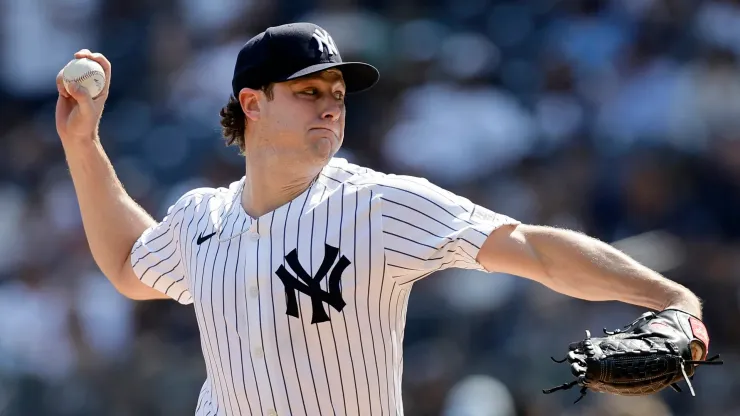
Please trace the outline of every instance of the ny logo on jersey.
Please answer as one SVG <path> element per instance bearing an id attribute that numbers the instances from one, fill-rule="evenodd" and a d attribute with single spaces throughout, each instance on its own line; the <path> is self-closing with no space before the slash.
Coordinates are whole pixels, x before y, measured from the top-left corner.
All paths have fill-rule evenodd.
<path id="1" fill-rule="evenodd" d="M 298 306 L 295 289 L 311 297 L 312 307 L 312 324 L 329 321 L 330 320 L 323 306 L 324 301 L 340 313 L 346 304 L 342 299 L 340 286 L 342 273 L 351 263 L 343 254 L 330 274 L 329 271 L 338 256 L 339 249 L 326 244 L 324 258 L 315 276 L 310 276 L 298 261 L 298 255 L 295 249 L 288 254 L 285 258 L 288 264 L 299 277 L 293 276 L 282 264 L 275 273 L 283 283 L 285 288 L 287 308 L 286 314 L 299 319 Z M 328 291 L 323 291 L 320 282 L 329 274 Z"/>
<path id="2" fill-rule="evenodd" d="M 338 54 L 338 50 L 333 40 L 329 34 L 324 30 L 317 28 L 312 36 L 318 43 L 318 49 L 322 54 L 324 50 L 324 46 L 326 46 L 329 56 Z"/>

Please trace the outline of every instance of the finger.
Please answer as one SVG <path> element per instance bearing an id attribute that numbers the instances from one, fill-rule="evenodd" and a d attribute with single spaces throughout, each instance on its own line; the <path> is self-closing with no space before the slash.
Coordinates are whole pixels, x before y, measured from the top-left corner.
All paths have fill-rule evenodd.
<path id="1" fill-rule="evenodd" d="M 94 112 L 94 105 L 92 97 L 86 89 L 75 82 L 69 82 L 69 93 L 74 100 L 78 103 L 79 108 L 82 115 L 88 117 Z"/>
<path id="2" fill-rule="evenodd" d="M 105 75 L 105 84 L 101 95 L 107 95 L 109 89 L 111 77 L 112 67 L 110 62 L 103 54 L 99 53 L 92 53 L 89 58 L 100 64 L 104 71 Z"/>
<path id="3" fill-rule="evenodd" d="M 92 54 L 90 50 L 88 49 L 82 49 L 80 50 L 74 54 L 74 57 L 78 59 L 83 58 L 90 58 L 90 57 Z"/>
<path id="4" fill-rule="evenodd" d="M 71 97 L 67 98 L 60 95 L 57 100 L 55 115 L 57 126 L 58 129 L 61 123 L 62 125 L 66 123 L 66 119 L 71 111 L 71 107 L 74 105 L 74 101 Z"/>
<path id="5" fill-rule="evenodd" d="M 59 95 L 65 98 L 69 98 L 70 96 L 66 89 L 64 85 L 63 76 L 63 70 L 62 68 L 57 75 L 56 80 L 56 84 Z"/>

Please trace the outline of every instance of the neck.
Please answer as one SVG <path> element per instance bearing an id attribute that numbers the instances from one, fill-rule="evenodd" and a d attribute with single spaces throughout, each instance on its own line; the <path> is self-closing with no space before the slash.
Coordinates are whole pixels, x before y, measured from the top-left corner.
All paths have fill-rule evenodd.
<path id="1" fill-rule="evenodd" d="M 296 198 L 309 187 L 320 172 L 323 166 L 315 167 L 296 167 L 295 164 L 273 161 L 263 158 L 247 156 L 245 182 L 241 200 L 245 212 L 253 218 L 257 218 L 280 207 Z"/>

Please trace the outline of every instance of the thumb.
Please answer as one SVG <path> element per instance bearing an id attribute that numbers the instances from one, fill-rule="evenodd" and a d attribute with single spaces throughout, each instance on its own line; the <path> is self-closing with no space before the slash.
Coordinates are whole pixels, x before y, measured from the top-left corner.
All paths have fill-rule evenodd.
<path id="1" fill-rule="evenodd" d="M 70 82 L 68 85 L 68 91 L 71 97 L 78 103 L 80 114 L 86 117 L 92 116 L 95 112 L 93 99 L 89 93 L 86 89 L 75 82 Z"/>

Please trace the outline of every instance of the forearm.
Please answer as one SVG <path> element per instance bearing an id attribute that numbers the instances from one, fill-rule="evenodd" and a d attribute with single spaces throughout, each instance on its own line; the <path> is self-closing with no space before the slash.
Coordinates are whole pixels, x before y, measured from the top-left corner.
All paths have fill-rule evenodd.
<path id="1" fill-rule="evenodd" d="M 611 246 L 605 243 L 576 232 L 548 227 L 525 226 L 520 228 L 524 238 L 542 267 L 541 282 L 552 289 L 571 296 L 587 300 L 600 301 L 614 300 L 641 306 L 655 310 L 662 310 L 668 307 L 678 308 L 701 317 L 701 302 L 685 287 L 664 277 Z"/>
<path id="2" fill-rule="evenodd" d="M 143 232 L 155 222 L 125 191 L 116 174 L 110 161 L 101 145 L 99 140 L 65 146 L 65 154 L 78 199 L 85 233 L 94 259 L 103 273 L 116 285 L 134 243 Z"/>

